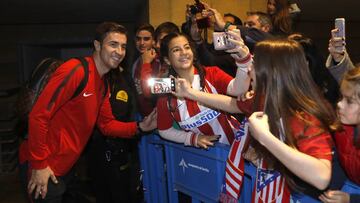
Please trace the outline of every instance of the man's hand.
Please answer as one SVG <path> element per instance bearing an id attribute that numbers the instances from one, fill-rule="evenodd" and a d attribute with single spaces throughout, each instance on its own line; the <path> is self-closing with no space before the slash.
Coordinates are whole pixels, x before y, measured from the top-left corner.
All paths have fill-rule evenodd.
<path id="1" fill-rule="evenodd" d="M 141 58 L 142 56 L 142 60 L 143 64 L 150 63 L 153 61 L 156 56 L 156 52 L 155 49 L 152 48 L 147 50 L 142 54 Z"/>
<path id="2" fill-rule="evenodd" d="M 154 110 L 139 123 L 139 128 L 140 126 L 141 130 L 146 132 L 149 131 L 153 130 L 157 128 L 157 112 L 155 107 Z"/>
<path id="3" fill-rule="evenodd" d="M 326 192 L 325 192 L 321 195 L 319 197 L 320 200 L 325 203 L 349 203 L 350 201 L 350 195 L 348 193 L 337 190 L 330 190 Z"/>
<path id="4" fill-rule="evenodd" d="M 48 183 L 49 177 L 56 185 L 58 182 L 53 172 L 50 168 L 49 166 L 45 168 L 37 170 L 36 169 L 32 169 L 31 176 L 30 180 L 28 184 L 28 193 L 31 194 L 35 189 L 35 198 L 36 200 L 39 196 L 39 194 L 42 198 L 43 200 L 46 196 L 48 187 Z"/>

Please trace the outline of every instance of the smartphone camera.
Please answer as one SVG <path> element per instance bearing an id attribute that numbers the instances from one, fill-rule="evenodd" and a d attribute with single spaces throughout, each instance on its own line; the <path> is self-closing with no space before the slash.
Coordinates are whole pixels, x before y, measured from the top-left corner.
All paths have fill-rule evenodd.
<path id="1" fill-rule="evenodd" d="M 201 16 L 201 12 L 205 9 L 204 3 L 203 5 L 199 0 L 195 0 L 195 3 L 189 7 L 190 11 L 191 14 L 196 16 L 196 21 L 198 28 L 202 29 L 205 28 L 210 27 L 210 19 L 207 17 L 205 17 L 205 18 Z"/>
<path id="2" fill-rule="evenodd" d="M 148 84 L 150 87 L 151 93 L 154 94 L 161 94 L 170 93 L 173 91 L 175 91 L 175 79 L 173 78 L 151 78 L 148 80 Z"/>
<path id="3" fill-rule="evenodd" d="M 336 32 L 336 37 L 343 38 L 345 39 L 345 18 L 336 18 L 335 21 L 335 28 L 339 29 L 338 30 L 337 34 Z"/>
<path id="4" fill-rule="evenodd" d="M 194 4 L 190 6 L 190 10 L 191 14 L 196 15 L 194 14 L 200 13 L 205 9 L 204 5 L 202 3 L 201 4 L 199 0 L 195 0 L 195 4 Z"/>
<path id="5" fill-rule="evenodd" d="M 231 36 L 224 32 L 213 32 L 213 39 L 214 49 L 217 50 L 224 50 L 231 49 L 236 48 L 234 47 L 236 46 L 227 39 L 232 38 Z"/>

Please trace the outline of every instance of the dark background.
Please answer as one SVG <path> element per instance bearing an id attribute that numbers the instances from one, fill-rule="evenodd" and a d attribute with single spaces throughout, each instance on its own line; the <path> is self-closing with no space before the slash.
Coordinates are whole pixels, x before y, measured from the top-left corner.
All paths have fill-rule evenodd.
<path id="1" fill-rule="evenodd" d="M 66 59 L 72 56 L 86 55 L 91 53 L 93 36 L 96 25 L 104 21 L 116 21 L 127 27 L 130 32 L 128 43 L 130 44 L 127 55 L 131 56 L 134 52 L 133 39 L 133 32 L 137 24 L 149 21 L 149 6 L 147 0 L 0 0 L 0 139 L 0 202 L 24 202 L 25 198 L 20 196 L 20 183 L 17 175 L 14 171 L 16 167 L 17 146 L 19 141 L 17 135 L 16 118 L 13 111 L 14 101 L 16 97 L 16 88 L 26 80 L 35 66 L 42 58 L 52 56 Z M 333 24 L 336 17 L 346 17 L 347 45 L 350 55 L 354 62 L 360 62 L 360 1 L 354 0 L 296 0 L 302 11 L 296 22 L 296 30 L 313 39 L 325 58 L 327 54 L 327 46 Z"/>
<path id="2" fill-rule="evenodd" d="M 0 91 L 23 83 L 28 77 L 34 65 L 38 63 L 40 59 L 51 55 L 63 58 L 76 55 L 85 55 L 91 52 L 92 42 L 94 30 L 97 24 L 103 21 L 110 20 L 119 22 L 129 29 L 131 38 L 135 26 L 140 22 L 149 21 L 148 0 L 63 0 L 59 1 L 45 0 L 0 0 Z M 327 45 L 330 35 L 330 30 L 333 26 L 334 17 L 346 17 L 347 47 L 354 62 L 360 62 L 360 15 L 359 16 L 360 2 L 355 0 L 334 0 L 330 1 L 324 0 L 298 0 L 297 2 L 302 11 L 297 19 L 296 30 L 312 38 L 326 57 L 327 53 Z M 135 49 L 129 49 L 129 57 Z M 130 46 L 134 40 L 129 40 Z"/>
<path id="3" fill-rule="evenodd" d="M 296 27 L 296 30 L 303 33 L 307 36 L 313 39 L 318 46 L 319 50 L 325 55 L 329 54 L 327 51 L 328 41 L 330 38 L 330 31 L 334 26 L 334 19 L 338 17 L 344 17 L 346 20 L 346 34 L 347 48 L 354 63 L 360 62 L 360 1 L 354 0 L 329 0 L 331 1 L 323 0 L 297 0 L 297 2 L 302 11 Z"/>
<path id="4" fill-rule="evenodd" d="M 43 58 L 50 56 L 65 58 L 80 55 L 87 55 L 91 53 L 93 37 L 95 29 L 98 23 L 105 21 L 115 21 L 120 23 L 127 27 L 131 37 L 136 25 L 140 22 L 148 21 L 148 1 L 144 0 L 65 0 L 58 1 L 47 0 L 0 0 L 0 90 L 10 88 L 22 83 L 30 76 L 32 68 Z M 129 40 L 130 48 L 134 40 Z M 129 49 L 130 53 L 134 49 Z"/>

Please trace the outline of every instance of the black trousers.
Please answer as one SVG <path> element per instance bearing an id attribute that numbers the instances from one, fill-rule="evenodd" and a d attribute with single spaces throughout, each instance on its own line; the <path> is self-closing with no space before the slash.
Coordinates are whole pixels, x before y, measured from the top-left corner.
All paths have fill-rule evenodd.
<path id="1" fill-rule="evenodd" d="M 74 196 L 70 193 L 66 193 L 67 189 L 72 182 L 74 178 L 74 172 L 72 169 L 69 173 L 64 176 L 58 176 L 57 178 L 58 182 L 57 184 L 53 183 L 51 179 L 49 179 L 48 184 L 48 188 L 46 197 L 43 200 L 40 196 L 38 199 L 35 199 L 34 191 L 31 195 L 27 195 L 28 197 L 29 202 L 40 203 L 60 203 L 64 202 L 68 203 L 73 202 L 77 202 L 72 200 L 71 201 L 71 196 Z M 28 175 L 28 162 L 24 162 L 26 163 L 19 164 L 19 169 L 20 177 L 23 187 L 24 192 L 27 194 L 27 186 L 29 178 Z"/>
<path id="2" fill-rule="evenodd" d="M 126 140 L 117 138 L 115 139 L 110 139 L 105 137 L 100 134 L 95 132 L 89 144 L 88 152 L 89 152 L 88 156 L 89 170 L 91 178 L 93 182 L 93 190 L 95 193 L 97 203 L 123 203 L 141 202 L 142 191 L 138 184 L 139 173 L 138 162 L 132 155 L 137 154 L 136 146 L 133 140 Z"/>

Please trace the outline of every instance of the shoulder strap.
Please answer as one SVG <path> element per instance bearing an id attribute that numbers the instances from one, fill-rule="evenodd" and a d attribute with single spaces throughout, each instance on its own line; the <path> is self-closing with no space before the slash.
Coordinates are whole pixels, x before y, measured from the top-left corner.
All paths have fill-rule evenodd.
<path id="1" fill-rule="evenodd" d="M 106 74 L 102 77 L 104 77 L 103 82 L 104 80 L 104 89 L 103 98 L 105 98 L 107 94 L 109 86 L 109 78 L 108 74 Z"/>
<path id="2" fill-rule="evenodd" d="M 85 58 L 81 57 L 76 57 L 76 59 L 80 61 L 82 65 L 82 66 L 84 69 L 84 77 L 77 88 L 72 97 L 72 99 L 79 95 L 84 89 L 86 86 L 88 81 L 89 75 L 89 70 L 88 63 Z"/>

